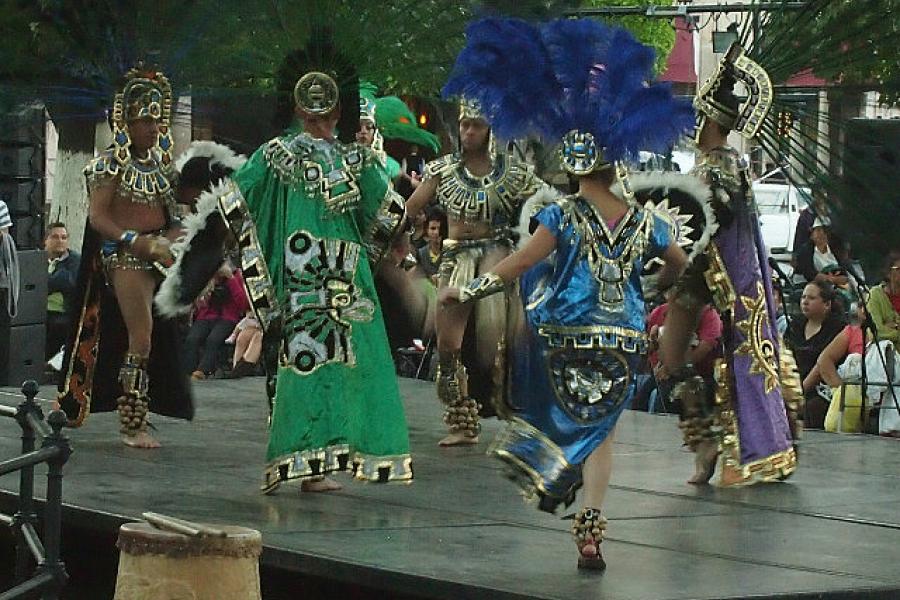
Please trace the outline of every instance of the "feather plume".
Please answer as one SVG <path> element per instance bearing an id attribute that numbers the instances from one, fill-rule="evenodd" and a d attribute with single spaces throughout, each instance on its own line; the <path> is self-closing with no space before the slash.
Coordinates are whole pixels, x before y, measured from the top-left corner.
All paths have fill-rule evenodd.
<path id="1" fill-rule="evenodd" d="M 467 45 L 459 55 L 451 78 L 443 90 L 445 96 L 460 95 L 479 102 L 497 135 L 504 140 L 539 135 L 554 144 L 573 128 L 593 134 L 603 149 L 605 160 L 612 161 L 633 157 L 641 150 L 664 151 L 694 125 L 693 110 L 688 102 L 673 98 L 668 84 L 649 83 L 655 54 L 652 49 L 637 42 L 629 32 L 589 19 L 559 19 L 537 26 L 515 19 L 490 18 L 473 23 L 467 30 Z"/>

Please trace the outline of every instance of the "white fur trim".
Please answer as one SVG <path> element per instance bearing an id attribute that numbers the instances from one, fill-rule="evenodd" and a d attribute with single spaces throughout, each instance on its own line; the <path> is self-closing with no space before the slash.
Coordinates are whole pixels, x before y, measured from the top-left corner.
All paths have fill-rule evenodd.
<path id="1" fill-rule="evenodd" d="M 519 236 L 518 248 L 524 247 L 531 237 L 530 226 L 531 218 L 535 215 L 543 208 L 564 195 L 548 184 L 544 183 L 533 195 L 529 197 L 523 205 L 520 214 L 519 221 L 516 231 Z"/>
<path id="2" fill-rule="evenodd" d="M 228 192 L 233 183 L 227 178 L 209 190 L 202 193 L 197 202 L 197 213 L 189 215 L 182 220 L 184 232 L 172 246 L 172 251 L 176 258 L 175 263 L 167 270 L 167 274 L 153 300 L 161 316 L 171 318 L 190 313 L 192 305 L 179 303 L 178 297 L 181 286 L 181 267 L 184 254 L 190 249 L 192 240 L 205 226 L 209 215 L 218 211 L 218 198 Z"/>
<path id="3" fill-rule="evenodd" d="M 175 163 L 176 170 L 180 173 L 187 162 L 193 158 L 201 157 L 210 159 L 210 165 L 219 164 L 234 171 L 238 170 L 247 160 L 246 156 L 237 154 L 228 146 L 211 141 L 193 141 L 184 153 L 179 156 Z"/>
<path id="4" fill-rule="evenodd" d="M 691 261 L 706 249 L 718 226 L 712 206 L 712 192 L 710 187 L 696 176 L 682 173 L 655 171 L 630 173 L 628 178 L 632 189 L 636 194 L 657 188 L 676 189 L 695 198 L 701 206 L 704 213 L 707 225 L 699 238 L 694 244 L 688 257 Z M 618 181 L 609 189 L 615 194 L 621 198 L 623 194 L 621 185 Z"/>

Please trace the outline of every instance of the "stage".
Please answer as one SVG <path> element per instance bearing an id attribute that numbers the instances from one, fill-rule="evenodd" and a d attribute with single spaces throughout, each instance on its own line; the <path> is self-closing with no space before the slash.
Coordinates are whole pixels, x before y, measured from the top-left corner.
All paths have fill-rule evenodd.
<path id="1" fill-rule="evenodd" d="M 578 572 L 569 523 L 525 504 L 514 486 L 503 477 L 500 463 L 484 455 L 498 422 L 487 419 L 479 447 L 440 449 L 436 444 L 443 432 L 432 383 L 401 379 L 409 421 L 416 481 L 411 485 L 359 484 L 339 474 L 344 490 L 329 494 L 301 494 L 297 483 L 285 485 L 272 497 L 258 493 L 265 448 L 266 406 L 261 378 L 196 382 L 197 418 L 191 424 L 155 416 L 162 449 L 150 451 L 125 448 L 118 440 L 115 415 L 92 415 L 83 429 L 67 431 L 75 451 L 65 469 L 63 518 L 68 524 L 113 535 L 118 525 L 148 510 L 197 521 L 241 525 L 261 530 L 265 547 L 262 562 L 266 567 L 381 590 L 379 597 L 462 598 L 652 600 L 742 598 L 899 598 L 900 590 L 900 441 L 886 438 L 807 432 L 801 447 L 801 468 L 788 482 L 730 490 L 686 485 L 693 458 L 681 448 L 675 417 L 626 411 L 618 429 L 612 484 L 604 510 L 611 524 L 603 549 L 609 568 L 605 574 Z M 19 429 L 11 420 L 0 428 L 0 456 L 7 458 L 19 453 Z M 8 510 L 18 479 L 13 475 L 0 479 L 0 508 Z M 22 398 L 17 389 L 0 392 L 0 402 L 13 406 Z M 38 495 L 43 493 L 46 470 L 37 469 Z M 53 390 L 45 386 L 39 398 L 51 399 Z"/>

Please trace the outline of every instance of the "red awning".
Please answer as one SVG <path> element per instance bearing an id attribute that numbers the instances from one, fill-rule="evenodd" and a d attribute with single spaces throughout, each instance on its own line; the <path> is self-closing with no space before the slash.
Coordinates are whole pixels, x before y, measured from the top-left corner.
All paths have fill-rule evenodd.
<path id="1" fill-rule="evenodd" d="M 675 42 L 667 61 L 667 69 L 660 75 L 659 80 L 677 83 L 696 83 L 697 78 L 694 66 L 694 36 L 688 25 L 682 17 L 677 17 L 674 21 L 676 32 Z"/>
<path id="2" fill-rule="evenodd" d="M 784 85 L 791 87 L 822 87 L 826 86 L 828 82 L 825 80 L 817 77 L 813 74 L 811 69 L 805 69 L 800 71 L 789 78 Z"/>

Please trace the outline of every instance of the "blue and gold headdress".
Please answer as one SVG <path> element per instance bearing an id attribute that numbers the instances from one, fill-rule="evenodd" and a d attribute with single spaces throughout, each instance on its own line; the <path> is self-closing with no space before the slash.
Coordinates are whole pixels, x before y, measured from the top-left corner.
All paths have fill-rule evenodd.
<path id="1" fill-rule="evenodd" d="M 554 143 L 563 141 L 562 166 L 574 175 L 585 175 L 613 163 L 636 157 L 640 150 L 665 152 L 695 124 L 690 103 L 673 98 L 669 84 L 650 82 L 654 54 L 652 49 L 639 43 L 626 30 L 610 27 L 591 19 L 561 19 L 538 25 L 515 19 L 488 18 L 473 23 L 466 29 L 467 44 L 458 57 L 454 70 L 443 91 L 445 96 L 460 96 L 477 101 L 500 139 L 514 139 L 537 135 Z"/>

